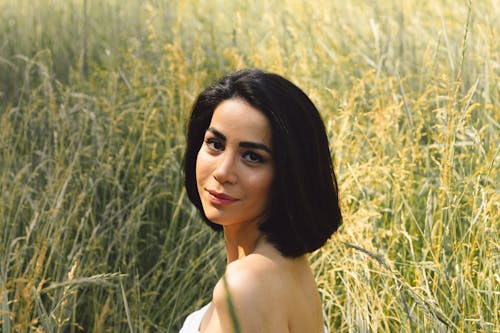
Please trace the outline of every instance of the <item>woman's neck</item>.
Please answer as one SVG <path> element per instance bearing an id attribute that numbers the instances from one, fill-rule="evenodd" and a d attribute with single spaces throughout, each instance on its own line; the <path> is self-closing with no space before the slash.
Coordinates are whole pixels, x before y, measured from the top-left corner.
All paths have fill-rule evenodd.
<path id="1" fill-rule="evenodd" d="M 256 223 L 242 223 L 234 225 L 224 226 L 224 235 L 227 259 L 227 264 L 240 259 L 254 252 L 262 238 L 262 235 L 258 228 Z"/>

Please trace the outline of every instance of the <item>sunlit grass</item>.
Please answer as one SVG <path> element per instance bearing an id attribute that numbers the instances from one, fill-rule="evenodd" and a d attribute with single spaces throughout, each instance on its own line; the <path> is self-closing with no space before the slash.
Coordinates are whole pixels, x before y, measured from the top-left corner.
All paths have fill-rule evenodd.
<path id="1" fill-rule="evenodd" d="M 498 142 L 500 111 L 500 7 L 495 1 L 465 2 L 443 1 L 404 2 L 314 1 L 253 2 L 247 1 L 73 1 L 0 1 L 0 317 L 2 331 L 102 332 L 145 331 L 177 332 L 186 314 L 210 301 L 211 290 L 225 268 L 221 239 L 202 224 L 183 192 L 181 168 L 186 119 L 195 96 L 207 84 L 224 73 L 243 67 L 258 67 L 277 72 L 293 80 L 309 94 L 320 109 L 326 123 L 338 177 L 345 220 L 340 232 L 323 248 L 310 256 L 322 298 L 326 320 L 332 331 L 359 332 L 500 331 L 500 281 Z"/>

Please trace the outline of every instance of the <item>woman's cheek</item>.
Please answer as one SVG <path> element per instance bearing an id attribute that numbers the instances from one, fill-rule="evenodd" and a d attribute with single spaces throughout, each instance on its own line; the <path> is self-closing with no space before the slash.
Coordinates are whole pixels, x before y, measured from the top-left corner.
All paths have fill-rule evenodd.
<path id="1" fill-rule="evenodd" d="M 196 167 L 196 171 L 197 181 L 201 181 L 205 180 L 208 175 L 209 175 L 211 166 L 215 163 L 210 159 L 210 155 L 205 152 L 203 148 L 201 148 L 198 154 L 197 159 Z"/>

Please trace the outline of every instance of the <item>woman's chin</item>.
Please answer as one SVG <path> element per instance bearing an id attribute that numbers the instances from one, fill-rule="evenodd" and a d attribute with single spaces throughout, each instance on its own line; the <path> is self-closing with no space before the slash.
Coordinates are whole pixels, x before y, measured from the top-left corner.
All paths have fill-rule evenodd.
<path id="1" fill-rule="evenodd" d="M 205 215 L 210 222 L 223 226 L 229 224 L 230 224 L 226 215 L 219 212 L 205 212 Z"/>

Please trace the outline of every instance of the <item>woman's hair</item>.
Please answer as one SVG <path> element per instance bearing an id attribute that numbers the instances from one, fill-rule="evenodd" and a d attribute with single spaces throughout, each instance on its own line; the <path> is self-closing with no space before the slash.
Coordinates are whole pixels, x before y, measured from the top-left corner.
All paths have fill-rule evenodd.
<path id="1" fill-rule="evenodd" d="M 265 115 L 270 122 L 272 137 L 272 157 L 274 165 L 274 177 L 272 182 L 269 209 L 264 220 L 259 225 L 259 229 L 270 243 L 274 245 L 285 257 L 297 257 L 320 248 L 342 223 L 342 218 L 338 200 L 338 190 L 324 125 L 317 109 L 304 92 L 292 83 L 281 76 L 253 69 L 246 69 L 228 75 L 204 90 L 198 97 L 194 104 L 188 126 L 187 143 L 184 160 L 185 185 L 189 199 L 197 207 L 206 223 L 216 230 L 222 230 L 221 226 L 213 223 L 205 216 L 197 188 L 196 173 L 196 159 L 215 109 L 223 101 L 234 98 L 242 99 Z"/>

